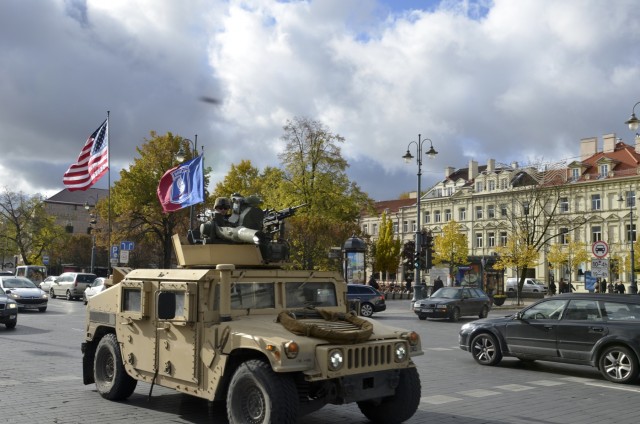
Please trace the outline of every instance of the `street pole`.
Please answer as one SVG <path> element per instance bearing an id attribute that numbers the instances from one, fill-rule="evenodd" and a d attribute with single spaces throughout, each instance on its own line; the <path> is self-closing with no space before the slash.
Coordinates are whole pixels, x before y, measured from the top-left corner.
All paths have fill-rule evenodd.
<path id="1" fill-rule="evenodd" d="M 637 294 L 637 286 L 635 276 L 635 268 L 634 245 L 634 237 L 635 233 L 634 231 L 633 208 L 633 203 L 629 200 L 630 218 L 630 244 L 631 244 L 630 248 L 631 270 L 631 275 L 630 294 Z"/>
<path id="2" fill-rule="evenodd" d="M 420 133 L 418 136 L 418 141 L 412 141 L 408 144 L 406 153 L 403 157 L 406 163 L 409 163 L 413 157 L 410 152 L 410 148 L 412 144 L 416 144 L 416 161 L 418 166 L 417 181 L 417 197 L 416 205 L 417 209 L 416 216 L 416 224 L 414 240 L 415 240 L 414 262 L 420 263 L 419 267 L 414 265 L 413 297 L 412 302 L 416 302 L 416 286 L 421 285 L 421 266 L 420 260 L 422 247 L 421 238 L 421 194 L 422 156 L 423 144 L 428 140 L 430 143 L 430 149 L 425 153 L 431 158 L 438 154 L 433 147 L 432 141 L 428 138 L 422 139 Z"/>

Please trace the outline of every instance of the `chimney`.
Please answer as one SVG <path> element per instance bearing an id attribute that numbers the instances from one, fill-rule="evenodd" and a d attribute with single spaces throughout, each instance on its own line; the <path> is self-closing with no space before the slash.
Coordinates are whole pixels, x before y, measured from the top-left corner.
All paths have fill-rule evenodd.
<path id="1" fill-rule="evenodd" d="M 454 173 L 455 169 L 454 167 L 446 167 L 445 170 L 445 178 L 447 178 L 452 174 Z"/>
<path id="2" fill-rule="evenodd" d="M 488 159 L 487 164 L 486 171 L 489 172 L 494 172 L 495 170 L 495 159 Z"/>
<path id="3" fill-rule="evenodd" d="M 473 160 L 469 160 L 468 175 L 468 180 L 473 180 L 478 174 L 478 162 Z"/>
<path id="4" fill-rule="evenodd" d="M 519 165 L 517 161 L 513 161 L 511 164 L 511 168 L 514 170 L 518 169 Z"/>
<path id="5" fill-rule="evenodd" d="M 580 152 L 581 162 L 596 154 L 597 152 L 597 137 L 591 137 L 589 138 L 585 138 L 581 140 Z"/>
<path id="6" fill-rule="evenodd" d="M 616 137 L 615 133 L 611 134 L 608 134 L 603 136 L 603 153 L 610 153 L 614 152 L 615 148 L 616 141 Z"/>

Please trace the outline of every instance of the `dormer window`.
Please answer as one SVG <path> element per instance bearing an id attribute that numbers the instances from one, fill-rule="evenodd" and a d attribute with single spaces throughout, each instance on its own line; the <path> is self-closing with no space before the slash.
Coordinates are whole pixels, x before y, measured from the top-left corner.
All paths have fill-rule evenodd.
<path id="1" fill-rule="evenodd" d="M 580 169 L 578 168 L 572 168 L 571 170 L 572 176 L 572 180 L 578 180 L 580 177 Z"/>
<path id="2" fill-rule="evenodd" d="M 608 175 L 609 169 L 609 165 L 607 164 L 603 164 L 599 166 L 599 178 L 606 178 Z"/>

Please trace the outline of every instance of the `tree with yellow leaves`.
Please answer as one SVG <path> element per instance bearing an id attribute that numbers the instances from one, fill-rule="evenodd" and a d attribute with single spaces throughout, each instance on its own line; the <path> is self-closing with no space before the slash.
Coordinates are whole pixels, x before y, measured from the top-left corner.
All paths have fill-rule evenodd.
<path id="1" fill-rule="evenodd" d="M 569 242 L 565 244 L 553 244 L 547 257 L 548 261 L 554 266 L 558 266 L 562 264 L 566 265 L 570 269 L 569 278 L 569 283 L 571 286 L 573 272 L 577 272 L 579 265 L 590 260 L 590 255 L 589 255 L 586 243 L 577 241 L 569 240 Z"/>
<path id="2" fill-rule="evenodd" d="M 381 272 L 386 273 L 385 279 L 388 279 L 388 274 L 396 272 L 398 268 L 400 259 L 401 242 L 400 239 L 394 236 L 392 220 L 388 218 L 386 211 L 382 215 L 382 223 L 381 221 L 379 236 L 375 244 L 375 249 L 374 272 Z"/>
<path id="3" fill-rule="evenodd" d="M 459 225 L 455 220 L 451 220 L 444 226 L 440 235 L 435 236 L 434 241 L 434 251 L 432 260 L 434 265 L 445 263 L 448 265 L 451 281 L 453 281 L 453 276 L 456 269 L 459 265 L 464 265 L 468 263 L 468 248 L 467 235 L 459 231 Z"/>
<path id="4" fill-rule="evenodd" d="M 519 302 L 523 284 L 525 279 L 524 270 L 537 264 L 538 258 L 538 251 L 535 245 L 528 242 L 529 238 L 526 232 L 514 233 L 509 237 L 505 245 L 496 247 L 496 252 L 498 255 L 498 259 L 492 268 L 503 270 L 507 268 L 514 268 L 518 277 L 517 296 Z"/>

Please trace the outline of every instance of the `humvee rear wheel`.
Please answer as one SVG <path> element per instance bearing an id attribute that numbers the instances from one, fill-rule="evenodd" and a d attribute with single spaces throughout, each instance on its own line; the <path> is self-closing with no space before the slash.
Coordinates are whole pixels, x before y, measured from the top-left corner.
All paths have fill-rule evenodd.
<path id="1" fill-rule="evenodd" d="M 230 381 L 227 396 L 227 412 L 229 424 L 296 423 L 298 419 L 298 401 L 295 383 L 290 376 L 274 372 L 268 364 L 260 360 L 249 360 L 238 367 Z"/>
<path id="2" fill-rule="evenodd" d="M 106 334 L 100 341 L 97 347 L 94 360 L 94 378 L 96 385 L 98 391 L 102 397 L 111 400 L 122 400 L 127 398 L 132 394 L 136 387 L 137 381 L 128 375 L 125 370 L 123 364 L 120 350 L 115 334 Z"/>
<path id="3" fill-rule="evenodd" d="M 411 418 L 419 406 L 421 395 L 421 388 L 419 375 L 415 368 L 409 368 L 400 371 L 400 377 L 398 386 L 395 395 L 377 400 L 362 401 L 357 403 L 360 410 L 369 420 L 375 423 L 383 423 L 387 424 L 401 423 Z"/>

